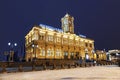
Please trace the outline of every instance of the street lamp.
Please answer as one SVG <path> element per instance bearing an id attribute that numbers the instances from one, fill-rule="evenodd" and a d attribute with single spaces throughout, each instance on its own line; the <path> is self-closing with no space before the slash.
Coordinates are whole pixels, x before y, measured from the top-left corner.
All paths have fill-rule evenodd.
<path id="1" fill-rule="evenodd" d="M 9 42 L 8 45 L 8 46 L 12 47 L 10 48 L 12 49 L 17 46 L 17 43 L 13 43 L 13 44 Z"/>
<path id="2" fill-rule="evenodd" d="M 9 60 L 12 61 L 13 61 L 13 58 L 14 52 L 13 48 L 17 46 L 17 43 L 10 43 L 9 41 L 8 45 L 10 48 L 10 53 Z"/>
<path id="3" fill-rule="evenodd" d="M 95 51 L 93 50 L 91 51 L 93 55 L 93 61 L 95 58 Z"/>
<path id="4" fill-rule="evenodd" d="M 35 58 L 34 56 L 36 62 L 36 48 L 38 48 L 38 45 L 32 44 L 33 50 L 33 54 L 35 54 Z"/>

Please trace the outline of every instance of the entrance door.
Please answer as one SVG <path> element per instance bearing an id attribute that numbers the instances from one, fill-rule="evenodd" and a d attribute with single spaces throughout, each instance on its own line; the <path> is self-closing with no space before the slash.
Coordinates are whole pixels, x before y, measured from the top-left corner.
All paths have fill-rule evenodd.
<path id="1" fill-rule="evenodd" d="M 79 52 L 76 52 L 76 59 L 79 59 Z"/>
<path id="2" fill-rule="evenodd" d="M 70 54 L 70 59 L 74 59 L 74 53 L 72 51 Z"/>
<path id="3" fill-rule="evenodd" d="M 85 57 L 87 61 L 89 58 L 89 57 L 88 53 L 85 53 Z"/>
<path id="4" fill-rule="evenodd" d="M 68 52 L 65 51 L 64 54 L 64 59 L 68 59 Z"/>

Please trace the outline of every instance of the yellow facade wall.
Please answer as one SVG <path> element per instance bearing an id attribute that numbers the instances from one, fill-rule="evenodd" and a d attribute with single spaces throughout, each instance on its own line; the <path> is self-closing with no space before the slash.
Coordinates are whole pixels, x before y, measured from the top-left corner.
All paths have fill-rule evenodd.
<path id="1" fill-rule="evenodd" d="M 29 61 L 29 60 L 33 60 L 33 58 L 42 59 L 79 59 L 80 57 L 85 58 L 85 53 L 88 53 L 90 59 L 94 57 L 93 56 L 92 50 L 94 50 L 94 40 L 89 39 L 87 38 L 83 38 L 75 34 L 60 32 L 47 29 L 43 28 L 40 26 L 34 26 L 30 32 L 25 36 L 26 42 L 26 60 Z M 87 49 L 87 51 L 84 50 Z"/>

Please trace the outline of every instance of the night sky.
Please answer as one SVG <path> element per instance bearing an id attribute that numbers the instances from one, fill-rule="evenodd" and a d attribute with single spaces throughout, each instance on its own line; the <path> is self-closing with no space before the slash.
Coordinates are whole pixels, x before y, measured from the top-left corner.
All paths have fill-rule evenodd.
<path id="1" fill-rule="evenodd" d="M 40 23 L 49 25 L 54 27 L 61 28 L 61 18 L 67 13 L 74 17 L 75 33 L 77 34 L 79 33 L 84 35 L 87 36 L 87 37 L 95 40 L 95 48 L 98 49 L 107 49 L 105 50 L 112 49 L 120 49 L 120 24 L 120 0 L 0 0 L 0 52 L 9 49 L 9 48 L 7 44 L 9 42 L 15 43 L 14 42 L 18 43 L 18 46 L 20 46 L 25 43 L 24 39 L 25 35 L 31 30 L 34 25 L 39 25 Z"/>

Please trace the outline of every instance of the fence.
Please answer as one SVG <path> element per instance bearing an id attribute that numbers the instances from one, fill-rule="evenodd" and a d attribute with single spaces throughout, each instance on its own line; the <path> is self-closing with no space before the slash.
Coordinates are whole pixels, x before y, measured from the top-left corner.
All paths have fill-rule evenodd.
<path id="1" fill-rule="evenodd" d="M 80 67 L 84 67 L 97 66 L 95 65 L 99 66 L 104 65 L 109 65 L 116 64 L 116 63 L 104 61 L 100 61 L 95 64 L 96 63 L 89 62 L 85 62 L 79 63 L 78 61 L 74 60 L 38 60 L 40 61 L 26 62 L 0 62 L 0 73 L 9 72 L 16 72 L 31 71 L 39 70 L 54 69 L 58 69 L 71 68 Z"/>

